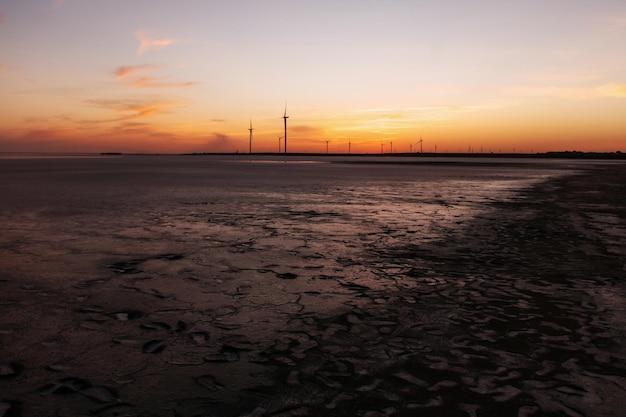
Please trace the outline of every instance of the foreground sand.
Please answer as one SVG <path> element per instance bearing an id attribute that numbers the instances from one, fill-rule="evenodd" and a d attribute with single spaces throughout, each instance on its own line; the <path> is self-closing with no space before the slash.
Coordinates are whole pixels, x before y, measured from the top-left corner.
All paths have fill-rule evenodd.
<path id="1" fill-rule="evenodd" d="M 74 227 L 64 235 L 61 227 L 46 241 L 39 230 L 29 230 L 28 211 L 14 214 L 14 225 L 3 238 L 0 289 L 0 416 L 79 415 L 116 416 L 490 416 L 622 416 L 626 407 L 626 167 L 620 164 L 589 165 L 542 183 L 512 198 L 488 202 L 489 209 L 477 213 L 466 223 L 458 212 L 458 229 L 432 232 L 432 238 L 410 239 L 418 231 L 402 230 L 403 223 L 391 218 L 384 221 L 387 226 L 366 235 L 322 203 L 309 210 L 288 210 L 278 221 L 233 212 L 237 204 L 221 205 L 200 199 L 189 206 L 184 219 L 169 217 L 167 212 L 151 212 L 153 224 L 137 222 L 137 228 L 79 223 L 84 207 L 49 207 L 49 216 Z M 106 199 L 88 210 L 107 212 Z M 333 237 L 316 241 L 315 227 Z M 188 247 L 196 238 L 202 250 Z M 279 232 L 285 227 L 293 229 L 288 237 Z"/>

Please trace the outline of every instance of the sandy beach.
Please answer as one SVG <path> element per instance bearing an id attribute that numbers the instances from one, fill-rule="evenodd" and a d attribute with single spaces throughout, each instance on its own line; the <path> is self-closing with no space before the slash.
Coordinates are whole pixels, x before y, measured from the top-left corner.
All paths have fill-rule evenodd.
<path id="1" fill-rule="evenodd" d="M 551 160 L 424 160 L 333 159 L 178 156 L 117 156 L 107 158 L 0 159 L 0 417 L 67 416 L 493 416 L 625 416 L 626 400 L 626 166 L 619 162 Z"/>

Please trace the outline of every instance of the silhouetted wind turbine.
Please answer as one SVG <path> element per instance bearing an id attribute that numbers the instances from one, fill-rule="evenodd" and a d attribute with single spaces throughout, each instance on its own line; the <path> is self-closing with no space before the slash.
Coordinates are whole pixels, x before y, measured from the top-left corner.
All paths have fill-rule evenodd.
<path id="1" fill-rule="evenodd" d="M 280 153 L 280 143 L 282 138 L 283 138 L 282 136 L 278 136 L 278 153 Z"/>
<path id="2" fill-rule="evenodd" d="M 422 153 L 423 147 L 423 141 L 421 136 L 420 134 L 420 139 L 416 144 L 416 145 L 419 144 L 420 146 L 420 153 Z"/>
<path id="3" fill-rule="evenodd" d="M 250 121 L 250 126 L 248 130 L 249 130 L 249 152 L 251 155 L 252 151 L 252 133 L 253 129 L 251 121 L 251 118 Z"/>
<path id="4" fill-rule="evenodd" d="M 286 155 L 287 151 L 287 119 L 290 117 L 286 115 L 286 105 L 285 103 L 284 117 L 283 115 L 284 123 L 284 152 Z"/>

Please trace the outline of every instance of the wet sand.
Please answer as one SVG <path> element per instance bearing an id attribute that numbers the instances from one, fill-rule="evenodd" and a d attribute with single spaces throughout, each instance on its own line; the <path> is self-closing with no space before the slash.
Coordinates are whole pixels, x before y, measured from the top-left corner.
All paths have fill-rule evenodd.
<path id="1" fill-rule="evenodd" d="M 121 158 L 95 160 L 0 161 L 2 201 L 0 211 L 0 416 L 414 416 L 622 416 L 626 407 L 626 172 L 624 164 L 555 162 L 486 164 L 449 163 L 416 165 L 224 161 L 168 157 Z"/>

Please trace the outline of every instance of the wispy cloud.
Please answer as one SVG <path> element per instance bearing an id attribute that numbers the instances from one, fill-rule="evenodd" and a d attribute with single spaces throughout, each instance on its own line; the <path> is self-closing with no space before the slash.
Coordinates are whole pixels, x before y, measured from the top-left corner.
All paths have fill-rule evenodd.
<path id="1" fill-rule="evenodd" d="M 144 73 L 151 70 L 156 67 L 153 65 L 137 65 L 135 66 L 122 66 L 118 67 L 115 71 L 115 79 L 122 79 Z"/>
<path id="2" fill-rule="evenodd" d="M 23 119 L 24 124 L 32 128 L 38 126 L 48 126 L 46 127 L 55 126 L 63 126 L 66 128 L 74 123 L 74 120 L 69 115 L 65 114 L 57 114 L 59 115 L 47 116 L 28 116 Z"/>
<path id="3" fill-rule="evenodd" d="M 158 88 L 184 88 L 192 86 L 199 84 L 198 82 L 194 82 L 190 81 L 186 82 L 173 82 L 162 79 L 145 76 L 135 78 L 130 81 L 129 85 L 135 87 Z"/>
<path id="4" fill-rule="evenodd" d="M 416 126 L 433 125 L 440 125 L 456 118 L 472 113 L 498 109 L 510 106 L 512 102 L 498 101 L 469 104 L 459 103 L 432 105 L 368 108 L 354 109 L 334 118 L 330 124 L 338 127 L 333 130 L 344 132 L 365 132 L 392 135 L 414 130 Z"/>
<path id="5" fill-rule="evenodd" d="M 528 80 L 533 83 L 550 84 L 576 84 L 587 83 L 596 81 L 601 77 L 601 73 L 598 71 L 580 71 L 576 70 L 570 71 L 564 71 L 560 69 L 554 70 L 543 70 L 529 76 Z"/>
<path id="6" fill-rule="evenodd" d="M 95 128 L 93 124 L 85 123 L 77 123 L 72 126 L 49 126 L 43 125 L 30 128 L 9 130 L 0 129 L 0 149 L 6 152 L 100 152 L 106 151 L 127 152 L 180 152 L 179 145 L 189 149 L 203 141 L 200 137 L 181 135 L 173 131 L 150 124 L 132 121 L 122 121 L 110 126 L 99 126 Z"/>
<path id="7" fill-rule="evenodd" d="M 383 116 L 394 119 L 409 117 L 419 112 L 438 111 L 442 110 L 449 111 L 461 112 L 474 111 L 492 107 L 494 106 L 480 105 L 459 105 L 451 104 L 449 105 L 417 106 L 394 108 L 387 108 L 357 109 L 352 111 L 355 113 L 361 113 L 370 114 L 376 116 Z"/>
<path id="8" fill-rule="evenodd" d="M 616 97 L 621 97 L 626 98 L 626 84 L 619 85 L 617 84 L 607 84 L 596 88 L 596 92 L 601 96 Z"/>
<path id="9" fill-rule="evenodd" d="M 94 99 L 86 101 L 86 104 L 113 111 L 121 116 L 111 119 L 101 120 L 98 122 L 107 122 L 136 119 L 144 118 L 162 114 L 171 113 L 173 109 L 186 105 L 183 101 L 155 99 Z"/>
<path id="10" fill-rule="evenodd" d="M 527 97 L 554 97 L 572 99 L 585 99 L 589 98 L 593 95 L 593 91 L 587 88 L 579 87 L 546 86 L 516 86 L 514 87 L 509 87 L 504 89 L 503 92 L 508 95 Z"/>
<path id="11" fill-rule="evenodd" d="M 0 64 L 0 74 L 4 74 L 8 76 L 13 74 L 17 74 L 23 71 L 20 67 L 13 67 L 8 65 L 2 64 Z M 29 79 L 28 81 L 33 81 Z"/>
<path id="12" fill-rule="evenodd" d="M 626 27 L 626 14 L 622 14 L 624 15 L 610 16 L 607 18 L 608 24 L 608 28 L 612 30 L 618 30 L 625 29 Z"/>
<path id="13" fill-rule="evenodd" d="M 214 133 L 212 138 L 208 140 L 206 144 L 208 149 L 209 149 L 213 152 L 235 152 L 237 149 L 237 140 L 225 134 L 221 133 Z"/>
<path id="14" fill-rule="evenodd" d="M 353 110 L 354 112 L 359 113 L 380 113 L 391 112 L 395 111 L 395 109 L 390 107 L 385 107 L 383 108 L 373 108 L 359 109 Z"/>
<path id="15" fill-rule="evenodd" d="M 124 82 L 127 85 L 131 87 L 158 88 L 184 88 L 199 84 L 198 82 L 189 81 L 183 82 L 170 81 L 166 78 L 160 77 L 153 77 L 151 74 L 157 66 L 151 65 L 139 65 L 137 66 L 121 66 L 116 69 L 114 73 L 116 80 Z"/>
<path id="16" fill-rule="evenodd" d="M 417 106 L 393 108 L 373 108 L 353 110 L 345 119 L 351 120 L 355 123 L 355 127 L 360 128 L 364 126 L 385 126 L 386 129 L 405 129 L 408 124 L 420 121 L 428 120 L 430 121 L 447 119 L 461 113 L 473 112 L 502 107 L 502 104 L 464 105 L 449 104 L 448 105 Z"/>
<path id="17" fill-rule="evenodd" d="M 208 136 L 195 133 L 176 123 L 164 122 L 148 117 L 151 114 L 167 113 L 168 109 L 185 103 L 156 98 L 152 100 L 120 99 L 93 100 L 86 104 L 103 109 L 104 113 L 111 112 L 115 116 L 103 119 L 78 119 L 70 114 L 60 114 L 41 117 L 29 116 L 13 127 L 0 126 L 0 149 L 5 152 L 102 152 L 106 151 L 127 152 L 162 152 L 201 151 L 212 150 L 207 144 Z M 224 135 L 219 137 L 216 133 L 210 143 L 222 144 L 224 151 L 236 151 L 236 141 Z"/>
<path id="18" fill-rule="evenodd" d="M 136 31 L 135 34 L 136 39 L 140 42 L 137 51 L 138 55 L 140 55 L 151 49 L 162 48 L 170 45 L 176 42 L 175 40 L 171 39 L 156 39 L 152 38 L 147 35 L 142 31 Z"/>
<path id="19" fill-rule="evenodd" d="M 319 127 L 315 126 L 307 125 L 295 125 L 291 127 L 290 126 L 290 130 L 297 132 L 301 134 L 306 134 L 310 135 L 315 134 L 323 134 L 323 129 Z"/>
<path id="20" fill-rule="evenodd" d="M 4 152 L 48 152 L 72 150 L 72 140 L 75 133 L 74 129 L 50 127 L 51 128 L 38 128 L 15 132 L 0 131 L 0 146 Z"/>
<path id="21" fill-rule="evenodd" d="M 626 84 L 606 84 L 596 87 L 574 87 L 552 86 L 530 86 L 512 87 L 504 89 L 504 93 L 516 96 L 535 97 L 552 97 L 579 100 L 585 100 L 600 97 L 626 97 Z"/>

